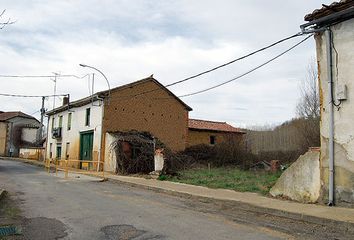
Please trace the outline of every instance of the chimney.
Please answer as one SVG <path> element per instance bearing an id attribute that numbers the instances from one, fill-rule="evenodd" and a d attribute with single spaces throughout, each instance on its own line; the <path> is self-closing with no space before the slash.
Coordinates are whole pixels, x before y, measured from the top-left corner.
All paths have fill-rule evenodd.
<path id="1" fill-rule="evenodd" d="M 63 104 L 62 105 L 64 106 L 69 104 L 69 96 L 65 96 L 64 98 L 63 96 Z"/>

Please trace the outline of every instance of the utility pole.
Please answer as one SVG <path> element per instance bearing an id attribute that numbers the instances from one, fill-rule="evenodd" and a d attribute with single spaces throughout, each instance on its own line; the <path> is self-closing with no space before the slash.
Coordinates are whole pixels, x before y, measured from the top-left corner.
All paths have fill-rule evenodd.
<path id="1" fill-rule="evenodd" d="M 91 90 L 92 98 L 92 104 L 93 106 L 93 102 L 94 88 L 94 81 L 95 73 L 92 73 L 92 92 Z"/>
<path id="2" fill-rule="evenodd" d="M 93 73 L 92 82 L 92 96 L 94 93 L 94 81 L 95 73 Z"/>
<path id="3" fill-rule="evenodd" d="M 55 97 L 56 93 L 56 90 L 57 76 L 59 74 L 54 72 L 54 79 L 50 79 L 54 82 L 54 90 L 53 105 L 53 110 L 55 108 L 55 104 L 56 96 Z"/>
<path id="4" fill-rule="evenodd" d="M 38 142 L 42 139 L 43 135 L 43 122 L 45 111 L 44 105 L 45 101 L 45 97 L 43 95 L 42 100 L 42 106 L 40 110 L 41 115 L 40 122 L 40 127 L 37 137 Z"/>

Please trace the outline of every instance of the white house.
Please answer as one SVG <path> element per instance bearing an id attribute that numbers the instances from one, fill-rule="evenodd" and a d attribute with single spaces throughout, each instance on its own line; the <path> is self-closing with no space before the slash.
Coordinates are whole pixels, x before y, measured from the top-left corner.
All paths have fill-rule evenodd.
<path id="1" fill-rule="evenodd" d="M 47 147 L 46 154 L 47 158 L 56 159 L 89 160 L 98 161 L 100 158 L 102 124 L 103 104 L 103 100 L 101 100 L 96 97 L 94 98 L 88 97 L 83 99 L 76 101 L 70 103 L 70 109 L 68 103 L 68 99 L 65 99 L 62 106 L 51 111 L 47 112 L 48 118 L 48 128 Z"/>

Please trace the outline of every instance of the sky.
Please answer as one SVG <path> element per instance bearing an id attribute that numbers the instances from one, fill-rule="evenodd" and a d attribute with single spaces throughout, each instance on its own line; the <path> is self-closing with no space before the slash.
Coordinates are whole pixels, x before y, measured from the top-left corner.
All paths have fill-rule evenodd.
<path id="1" fill-rule="evenodd" d="M 107 77 L 112 88 L 153 75 L 156 79 L 165 85 L 185 78 L 234 59 L 300 31 L 299 26 L 304 23 L 303 16 L 324 4 L 328 4 L 332 1 L 307 0 L 287 1 L 281 0 L 251 0 L 247 1 L 235 0 L 157 0 L 153 1 L 137 0 L 63 0 L 59 1 L 21 0 L 2 0 L 1 9 L 7 9 L 0 22 L 4 22 L 9 18 L 17 22 L 0 29 L 0 75 L 36 75 L 71 74 L 82 77 L 95 71 L 80 67 L 80 63 L 93 66 L 101 70 Z M 299 97 L 299 85 L 302 79 L 306 77 L 306 69 L 315 55 L 315 40 L 312 37 L 292 51 L 262 68 L 242 78 L 214 90 L 181 99 L 194 109 L 189 116 L 194 118 L 228 122 L 237 127 L 243 127 L 270 124 L 278 124 L 295 117 L 295 107 Z M 256 55 L 190 81 L 168 88 L 178 96 L 203 89 L 233 78 L 266 61 L 300 41 L 304 37 L 298 37 Z M 54 93 L 54 83 L 51 78 L 13 78 L 1 77 L 0 82 L 0 93 L 35 95 L 49 95 Z M 90 95 L 90 85 L 88 77 L 78 78 L 66 78 L 62 77 L 57 79 L 56 94 L 70 94 L 71 101 Z M 14 98 L 0 96 L 0 111 L 22 111 L 39 118 L 40 98 Z M 96 71 L 94 92 L 107 89 L 106 80 Z M 47 99 L 44 106 L 49 110 L 53 108 L 53 99 Z M 60 105 L 61 99 L 56 97 L 56 106 Z"/>

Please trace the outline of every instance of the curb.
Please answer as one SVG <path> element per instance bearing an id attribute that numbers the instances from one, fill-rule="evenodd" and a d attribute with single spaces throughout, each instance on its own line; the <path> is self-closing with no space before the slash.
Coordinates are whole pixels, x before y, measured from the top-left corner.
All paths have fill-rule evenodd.
<path id="1" fill-rule="evenodd" d="M 150 190 L 160 193 L 165 193 L 174 196 L 190 199 L 194 199 L 201 202 L 213 202 L 217 204 L 226 204 L 231 205 L 233 209 L 238 209 L 255 213 L 260 214 L 266 214 L 278 217 L 280 217 L 317 224 L 326 225 L 330 225 L 335 226 L 340 229 L 347 231 L 347 229 L 354 229 L 354 223 L 318 217 L 296 213 L 289 212 L 271 208 L 263 207 L 258 206 L 247 203 L 241 201 L 233 200 L 223 200 L 210 197 L 199 196 L 187 193 L 176 191 L 164 189 L 163 188 L 147 186 L 135 183 L 127 182 L 120 180 L 116 179 L 108 178 L 108 181 L 115 182 L 129 186 L 143 189 Z"/>

